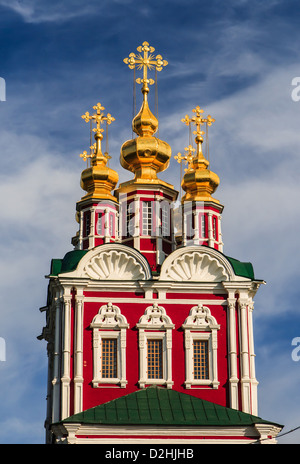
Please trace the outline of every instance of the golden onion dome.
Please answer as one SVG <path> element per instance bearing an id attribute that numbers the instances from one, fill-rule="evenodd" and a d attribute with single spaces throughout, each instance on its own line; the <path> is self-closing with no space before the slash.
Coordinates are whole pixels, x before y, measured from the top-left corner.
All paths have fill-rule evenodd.
<path id="1" fill-rule="evenodd" d="M 163 171 L 168 167 L 171 156 L 171 148 L 169 144 L 154 136 L 158 126 L 158 120 L 150 110 L 147 99 L 147 93 L 144 93 L 144 100 L 141 109 L 132 122 L 133 131 L 139 136 L 124 143 L 121 148 L 120 161 L 122 167 L 132 172 L 135 176 L 133 182 L 142 183 L 153 183 L 160 182 L 156 174 Z"/>
<path id="2" fill-rule="evenodd" d="M 202 150 L 203 137 L 202 136 L 201 125 L 207 122 L 207 125 L 211 125 L 215 120 L 209 116 L 205 119 L 201 117 L 202 109 L 198 106 L 192 111 L 196 113 L 196 116 L 191 119 L 186 115 L 182 121 L 189 125 L 192 121 L 196 126 L 195 136 L 196 148 L 196 154 L 190 157 L 189 167 L 183 177 L 181 185 L 186 194 L 182 198 L 182 204 L 186 201 L 213 201 L 218 203 L 220 202 L 211 196 L 217 188 L 220 182 L 219 176 L 209 169 L 209 161 L 204 156 Z"/>
<path id="3" fill-rule="evenodd" d="M 96 122 L 95 137 L 95 144 L 90 148 L 94 151 L 89 155 L 84 151 L 80 156 L 85 160 L 89 158 L 91 159 L 91 166 L 84 170 L 81 175 L 81 188 L 87 192 L 82 198 L 81 200 L 92 199 L 103 199 L 117 201 L 116 197 L 111 193 L 115 188 L 119 179 L 118 173 L 107 166 L 108 157 L 108 153 L 102 153 L 101 142 L 103 138 L 102 134 L 103 130 L 100 126 L 101 122 L 105 121 L 108 125 L 114 120 L 109 113 L 106 117 L 101 111 L 104 109 L 99 102 L 98 104 L 92 108 L 97 110 L 94 115 L 90 116 L 88 112 L 81 117 L 87 121 L 93 120 Z"/>
<path id="4" fill-rule="evenodd" d="M 132 122 L 133 131 L 137 134 L 136 138 L 127 141 L 121 146 L 120 161 L 122 167 L 133 173 L 135 177 L 130 183 L 154 183 L 167 184 L 157 178 L 157 173 L 164 171 L 168 167 L 171 156 L 171 149 L 170 145 L 154 136 L 158 128 L 158 120 L 150 110 L 148 102 L 149 85 L 154 83 L 153 79 L 149 79 L 147 73 L 148 69 L 155 69 L 160 72 L 168 63 L 162 59 L 161 54 L 154 57 L 153 53 L 155 49 L 150 46 L 148 42 L 143 42 L 142 46 L 137 48 L 138 54 L 130 53 L 129 58 L 125 58 L 124 61 L 132 70 L 136 67 L 143 70 L 143 78 L 136 79 L 137 83 L 142 84 L 143 103 L 139 112 L 134 118 Z"/>

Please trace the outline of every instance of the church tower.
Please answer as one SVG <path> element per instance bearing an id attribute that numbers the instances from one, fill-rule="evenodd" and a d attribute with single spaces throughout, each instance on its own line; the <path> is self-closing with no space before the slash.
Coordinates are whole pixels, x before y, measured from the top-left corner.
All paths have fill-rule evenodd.
<path id="1" fill-rule="evenodd" d="M 124 60 L 131 70 L 143 70 L 143 77 L 135 79 L 142 87 L 143 104 L 131 123 L 136 137 L 123 143 L 120 153 L 120 165 L 132 174 L 133 178 L 118 185 L 118 174 L 108 166 L 109 154 L 102 147 L 105 124 L 107 141 L 108 126 L 115 120 L 100 103 L 94 106 L 95 114 L 85 113 L 82 117 L 89 124 L 95 140 L 88 155 L 86 151 L 80 156 L 90 164 L 81 174 L 81 185 L 85 193 L 76 206 L 79 229 L 72 241 L 73 247 L 62 259 L 52 259 L 49 278 L 45 325 L 40 338 L 47 341 L 48 370 L 47 415 L 45 425 L 47 443 L 161 444 L 238 443 L 275 443 L 281 425 L 262 419 L 258 414 L 253 325 L 254 296 L 263 281 L 256 279 L 251 263 L 245 263 L 224 255 L 221 228 L 222 205 L 213 195 L 219 184 L 219 177 L 210 170 L 208 157 L 203 152 L 204 133 L 207 141 L 208 129 L 215 120 L 210 116 L 203 117 L 203 110 L 196 106 L 193 118 L 186 115 L 183 121 L 190 129 L 195 126 L 195 148 L 190 144 L 185 155 L 178 154 L 176 159 L 189 165 L 182 179 L 183 194 L 180 211 L 181 235 L 175 234 L 175 203 L 179 194 L 171 184 L 161 180 L 158 175 L 168 168 L 172 155 L 170 145 L 156 136 L 159 121 L 150 110 L 148 99 L 149 90 L 154 81 L 148 77 L 149 70 L 161 71 L 168 63 L 145 41 L 137 50 Z"/>

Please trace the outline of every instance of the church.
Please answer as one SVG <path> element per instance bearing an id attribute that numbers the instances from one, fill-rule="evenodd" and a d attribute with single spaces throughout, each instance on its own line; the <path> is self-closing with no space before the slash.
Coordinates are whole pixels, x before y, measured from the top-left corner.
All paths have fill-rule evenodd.
<path id="1" fill-rule="evenodd" d="M 168 168 L 172 155 L 170 145 L 154 135 L 158 132 L 158 119 L 150 110 L 148 95 L 154 80 L 147 75 L 151 70 L 160 71 L 169 64 L 145 42 L 123 61 L 134 71 L 134 81 L 141 85 L 142 105 L 132 122 L 133 138 L 124 142 L 120 149 L 120 166 L 129 172 L 129 180 L 119 184 L 119 174 L 109 167 L 109 153 L 103 149 L 103 139 L 114 119 L 101 103 L 94 105 L 92 114 L 86 112 L 82 117 L 89 125 L 94 137 L 94 144 L 80 155 L 88 164 L 81 174 L 81 187 L 85 193 L 76 205 L 77 233 L 71 240 L 72 248 L 60 259 L 52 259 L 48 279 L 47 305 L 40 309 L 45 313 L 46 322 L 39 339 L 46 341 L 48 358 L 47 412 L 45 424 L 47 444 L 202 444 L 225 444 L 274 443 L 283 426 L 259 417 L 258 409 L 253 326 L 254 297 L 263 281 L 256 279 L 252 264 L 224 255 L 221 227 L 223 206 L 214 196 L 220 181 L 218 175 L 211 171 L 204 143 L 214 119 L 197 106 L 181 120 L 195 136 L 184 155 L 178 154 L 176 160 L 186 168 L 180 184 L 184 193 L 181 197 L 172 185 L 160 179 L 158 174 Z M 142 69 L 142 77 L 136 79 L 135 72 Z"/>

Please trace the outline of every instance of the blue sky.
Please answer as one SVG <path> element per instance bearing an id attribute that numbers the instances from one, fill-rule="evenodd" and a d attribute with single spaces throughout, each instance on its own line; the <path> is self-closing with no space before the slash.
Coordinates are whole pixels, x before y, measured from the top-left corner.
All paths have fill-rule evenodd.
<path id="1" fill-rule="evenodd" d="M 147 40 L 170 64 L 158 75 L 159 119 L 159 136 L 171 145 L 174 156 L 188 144 L 188 132 L 180 120 L 198 104 L 217 120 L 210 130 L 210 167 L 219 175 L 221 182 L 215 196 L 225 206 L 222 223 L 225 255 L 253 263 L 257 278 L 266 280 L 256 296 L 254 315 L 256 364 L 259 396 L 259 416 L 284 424 L 284 433 L 300 425 L 300 363 L 291 358 L 293 337 L 300 337 L 299 292 L 300 103 L 292 99 L 292 79 L 300 75 L 300 9 L 297 1 L 285 0 L 236 0 L 203 2 L 199 0 L 163 0 L 157 1 L 111 0 L 91 1 L 0 0 L 0 76 L 6 81 L 6 101 L 0 101 L 0 197 L 1 201 L 0 244 L 0 335 L 6 341 L 6 362 L 0 361 L 0 443 L 43 443 L 46 406 L 47 355 L 45 342 L 36 340 L 46 321 L 38 309 L 46 303 L 47 275 L 51 258 L 61 257 L 72 248 L 70 240 L 76 231 L 75 204 L 82 196 L 79 180 L 84 164 L 78 155 L 89 147 L 88 126 L 79 117 L 99 101 L 117 119 L 110 127 L 109 145 L 112 167 L 119 171 L 121 181 L 128 180 L 131 174 L 119 167 L 120 145 L 131 136 L 132 104 L 132 73 L 122 60 Z M 169 168 L 161 177 L 179 187 L 179 166 L 173 158 Z M 300 443 L 300 430 L 279 438 L 279 443 Z M 154 111 L 154 88 L 149 102 Z M 137 107 L 142 97 L 137 88 Z"/>

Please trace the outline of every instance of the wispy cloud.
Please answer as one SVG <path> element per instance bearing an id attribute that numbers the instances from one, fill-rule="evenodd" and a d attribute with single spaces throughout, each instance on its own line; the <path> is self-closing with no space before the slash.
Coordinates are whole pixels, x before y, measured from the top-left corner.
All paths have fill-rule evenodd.
<path id="1" fill-rule="evenodd" d="M 96 6 L 100 2 L 91 1 L 87 3 L 84 3 L 80 0 L 73 0 L 71 4 L 67 1 L 54 0 L 50 3 L 44 0 L 28 0 L 25 2 L 18 0 L 0 0 L 0 6 L 2 6 L 10 9 L 21 16 L 25 22 L 30 23 L 57 22 L 63 22 L 81 16 L 88 14 L 92 14 Z"/>

